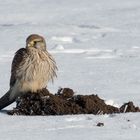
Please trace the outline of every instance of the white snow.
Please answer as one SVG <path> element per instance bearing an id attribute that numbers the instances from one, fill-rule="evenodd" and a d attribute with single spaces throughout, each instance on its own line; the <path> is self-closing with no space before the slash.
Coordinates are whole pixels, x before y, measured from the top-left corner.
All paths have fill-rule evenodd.
<path id="1" fill-rule="evenodd" d="M 38 139 L 45 140 L 47 139 L 52 140 L 66 140 L 64 139 L 71 140 L 71 139 L 78 140 L 87 140 L 85 139 L 91 140 L 96 139 L 103 140 L 107 140 L 111 139 L 116 140 L 120 139 L 123 140 L 138 140 L 140 136 L 139 132 L 140 130 L 139 125 L 140 127 L 140 122 L 139 120 L 140 114 L 136 113 L 127 113 L 129 114 L 107 115 L 98 115 L 100 116 L 89 115 L 59 116 L 46 116 L 48 117 L 38 116 L 35 117 L 31 116 L 30 117 L 24 116 L 10 116 L 3 114 L 2 113 L 0 117 L 1 123 L 0 138 L 6 140 L 13 140 L 17 139 L 24 140 Z M 104 123 L 104 126 L 100 127 L 96 126 L 98 122 L 100 122 Z"/>
<path id="2" fill-rule="evenodd" d="M 63 45 L 57 45 L 52 49 L 56 50 L 54 49 L 59 50 L 64 50 L 64 49 Z"/>
<path id="3" fill-rule="evenodd" d="M 55 57 L 59 69 L 58 73 L 58 77 L 53 84 L 49 83 L 48 87 L 51 92 L 56 92 L 59 87 L 69 87 L 75 90 L 76 94 L 97 94 L 111 104 L 119 106 L 125 102 L 129 101 L 133 101 L 136 105 L 140 106 L 140 28 L 140 0 L 65 0 L 1 0 L 0 3 L 0 59 L 0 97 L 9 89 L 9 84 L 11 64 L 14 53 L 20 48 L 25 46 L 26 37 L 30 34 L 35 33 L 43 35 L 46 39 L 48 51 Z M 86 140 L 119 140 L 140 140 L 140 113 L 133 113 L 113 115 L 100 115 L 96 116 L 92 115 L 50 116 L 45 117 L 34 116 L 30 117 L 24 116 L 9 116 L 1 112 L 0 115 L 0 139 L 9 140 L 28 139 L 26 140 L 37 139 L 61 140 L 65 139 L 82 140 L 88 139 Z M 99 122 L 103 122 L 105 126 L 101 127 L 95 126 Z M 16 105 L 13 104 L 5 109 L 10 109 Z"/>
<path id="4" fill-rule="evenodd" d="M 116 107 L 120 108 L 118 107 L 121 107 L 111 99 L 107 100 L 105 100 L 105 102 L 108 106 L 109 105 Z"/>
<path id="5" fill-rule="evenodd" d="M 58 42 L 56 41 L 61 42 L 72 43 L 73 41 L 72 37 L 66 37 L 68 36 L 60 37 L 53 36 L 51 39 L 53 41 L 54 41 Z"/>

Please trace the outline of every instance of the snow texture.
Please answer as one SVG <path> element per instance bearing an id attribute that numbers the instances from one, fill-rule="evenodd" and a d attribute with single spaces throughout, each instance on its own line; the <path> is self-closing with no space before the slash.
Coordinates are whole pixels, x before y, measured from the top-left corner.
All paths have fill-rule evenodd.
<path id="1" fill-rule="evenodd" d="M 11 67 L 11 62 L 15 52 L 20 48 L 25 46 L 25 40 L 28 35 L 34 33 L 40 34 L 44 36 L 46 40 L 49 52 L 52 53 L 56 60 L 59 69 L 58 73 L 58 77 L 53 84 L 48 84 L 48 89 L 53 92 L 57 91 L 59 86 L 74 88 L 76 93 L 83 94 L 89 94 L 94 93 L 107 100 L 109 104 L 117 105 L 118 106 L 126 101 L 132 100 L 136 105 L 140 106 L 140 33 L 140 0 L 80 0 L 37 0 L 0 0 L 0 67 L 0 96 L 6 93 L 9 88 L 10 71 Z M 69 139 L 78 140 L 94 140 L 92 139 L 99 140 L 140 140 L 140 113 L 133 113 L 114 115 L 103 115 L 99 116 L 89 115 L 67 116 L 34 117 L 18 116 L 9 116 L 1 112 L 0 115 L 0 139 L 8 140 L 39 139 L 43 140 L 47 139 L 52 140 L 71 140 Z M 99 127 L 95 125 L 99 122 L 103 122 L 105 126 Z M 5 109 L 11 109 L 15 104 L 11 105 Z"/>

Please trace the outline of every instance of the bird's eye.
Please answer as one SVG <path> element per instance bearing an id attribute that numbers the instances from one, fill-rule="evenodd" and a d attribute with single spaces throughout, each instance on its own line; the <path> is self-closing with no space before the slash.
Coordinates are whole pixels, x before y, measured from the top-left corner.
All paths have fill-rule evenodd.
<path id="1" fill-rule="evenodd" d="M 34 44 L 42 42 L 39 40 L 38 41 L 34 41 Z"/>
<path id="2" fill-rule="evenodd" d="M 38 43 L 36 42 L 38 41 L 34 41 L 34 44 Z"/>

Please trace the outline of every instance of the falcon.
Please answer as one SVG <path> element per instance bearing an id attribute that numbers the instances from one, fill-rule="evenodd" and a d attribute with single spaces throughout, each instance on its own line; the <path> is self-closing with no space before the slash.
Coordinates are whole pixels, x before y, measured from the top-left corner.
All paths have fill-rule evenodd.
<path id="1" fill-rule="evenodd" d="M 37 92 L 37 91 L 47 87 L 48 82 L 51 80 L 53 81 L 54 77 L 58 76 L 56 74 L 57 67 L 54 59 L 51 55 L 46 49 L 46 44 L 45 40 L 42 36 L 35 34 L 31 34 L 26 40 L 26 47 L 24 48 L 19 49 L 15 54 L 12 64 L 11 69 L 10 88 L 8 92 L 2 97 L 0 99 L 0 110 L 4 108 L 14 102 L 18 97 L 27 92 Z"/>

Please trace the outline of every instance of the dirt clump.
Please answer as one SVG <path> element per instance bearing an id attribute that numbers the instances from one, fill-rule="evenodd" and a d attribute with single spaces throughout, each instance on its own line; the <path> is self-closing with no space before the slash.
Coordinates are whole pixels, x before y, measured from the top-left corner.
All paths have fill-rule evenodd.
<path id="1" fill-rule="evenodd" d="M 105 104 L 104 100 L 98 97 L 98 95 L 93 95 L 95 94 L 89 95 L 74 95 L 74 91 L 72 89 L 68 88 L 60 88 L 56 94 L 51 94 L 47 89 L 43 89 L 39 91 L 36 93 L 31 93 L 29 92 L 18 98 L 16 102 L 16 107 L 12 110 L 8 112 L 8 114 L 13 115 L 56 115 L 85 114 L 96 114 L 94 115 L 101 114 L 109 114 L 116 113 L 135 112 L 140 112 L 140 110 L 139 108 L 134 106 L 132 102 L 129 102 L 123 105 L 119 108 Z"/>
<path id="2" fill-rule="evenodd" d="M 100 122 L 99 123 L 98 122 L 96 126 L 100 127 L 104 126 L 104 123 Z"/>
<path id="3" fill-rule="evenodd" d="M 140 108 L 139 107 L 135 107 L 133 103 L 134 102 L 127 102 L 129 103 L 125 103 L 120 107 L 120 111 L 121 113 L 134 112 L 140 112 Z"/>

